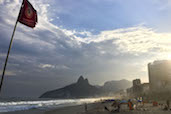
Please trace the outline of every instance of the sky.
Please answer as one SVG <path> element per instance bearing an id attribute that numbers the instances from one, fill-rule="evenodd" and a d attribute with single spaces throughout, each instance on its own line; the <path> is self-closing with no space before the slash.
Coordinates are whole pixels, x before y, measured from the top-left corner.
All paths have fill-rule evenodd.
<path id="1" fill-rule="evenodd" d="M 83 0 L 29 0 L 38 13 L 38 23 L 34 29 L 18 23 L 7 67 L 2 93 L 2 97 L 37 97 L 47 91 L 63 87 L 74 82 L 82 75 L 86 78 L 88 78 L 90 83 L 94 85 L 103 85 L 105 81 L 126 79 L 131 81 L 134 79 L 138 78 L 142 80 L 142 82 L 148 82 L 148 77 L 147 64 L 156 60 L 166 60 L 171 59 L 171 14 L 171 0 Z M 0 74 L 2 74 L 3 67 L 14 25 L 18 15 L 22 0 L 0 0 Z"/>

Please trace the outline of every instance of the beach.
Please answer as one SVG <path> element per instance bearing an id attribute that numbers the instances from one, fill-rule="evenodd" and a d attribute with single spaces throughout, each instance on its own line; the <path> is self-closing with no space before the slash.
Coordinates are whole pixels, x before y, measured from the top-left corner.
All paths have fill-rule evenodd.
<path id="1" fill-rule="evenodd" d="M 85 106 L 83 105 L 79 105 L 75 106 L 72 106 L 64 107 L 53 109 L 33 109 L 20 111 L 8 112 L 4 112 L 0 113 L 1 114 L 81 114 L 85 113 Z M 91 110 L 95 109 L 95 107 L 100 103 L 92 103 L 88 104 L 89 111 L 91 108 Z"/>
<path id="2" fill-rule="evenodd" d="M 97 103 L 93 103 L 87 104 L 87 110 L 85 110 L 85 104 L 81 105 L 73 106 L 64 107 L 53 109 L 47 109 L 49 110 L 41 109 L 35 109 L 20 111 L 10 112 L 0 113 L 1 114 L 115 114 L 113 113 L 122 114 L 170 114 L 171 112 L 170 110 L 164 111 L 162 108 L 162 106 L 153 106 L 152 103 L 145 103 L 143 107 L 141 106 L 134 110 L 129 110 L 129 109 L 126 104 L 122 105 L 121 106 L 120 112 L 111 112 L 110 110 L 114 109 L 113 108 L 109 102 L 105 103 L 99 102 L 95 102 Z M 109 110 L 110 111 L 105 110 L 104 106 L 105 108 L 106 106 Z"/>

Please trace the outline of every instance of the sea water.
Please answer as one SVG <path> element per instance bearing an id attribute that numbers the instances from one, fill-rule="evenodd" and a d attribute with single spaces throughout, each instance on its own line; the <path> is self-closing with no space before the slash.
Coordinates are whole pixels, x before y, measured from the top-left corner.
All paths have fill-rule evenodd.
<path id="1" fill-rule="evenodd" d="M 70 106 L 79 105 L 87 103 L 92 103 L 100 99 L 96 98 L 88 98 L 86 99 L 59 99 L 43 100 L 33 100 L 35 101 L 31 100 L 29 101 L 30 100 L 24 101 L 0 101 L 0 112 L 5 112 L 18 111 L 22 110 L 37 109 L 43 110 L 44 109 L 51 109 L 59 107 L 63 107 Z"/>

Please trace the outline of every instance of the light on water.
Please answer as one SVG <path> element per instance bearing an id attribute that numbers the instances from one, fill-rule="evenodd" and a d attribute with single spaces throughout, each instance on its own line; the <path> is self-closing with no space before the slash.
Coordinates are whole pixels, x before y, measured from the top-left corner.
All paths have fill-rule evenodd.
<path id="1" fill-rule="evenodd" d="M 90 99 L 69 99 L 53 100 L 48 100 L 32 101 L 17 101 L 13 102 L 15 101 L 11 102 L 0 102 L 0 112 L 8 112 L 15 111 L 24 110 L 35 109 L 33 108 L 39 109 L 43 109 L 41 110 L 46 109 L 53 108 L 62 107 L 69 106 L 80 105 L 86 103 L 92 103 L 100 99 L 96 98 L 97 99 L 90 98 L 88 98 Z"/>

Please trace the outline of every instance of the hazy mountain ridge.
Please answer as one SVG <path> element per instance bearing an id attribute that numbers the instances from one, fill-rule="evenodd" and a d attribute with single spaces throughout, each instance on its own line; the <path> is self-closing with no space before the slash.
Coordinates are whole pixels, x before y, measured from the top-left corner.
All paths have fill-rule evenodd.
<path id="1" fill-rule="evenodd" d="M 105 82 L 103 87 L 102 88 L 109 91 L 118 91 L 122 89 L 127 89 L 127 88 L 132 86 L 132 83 L 130 81 L 123 79 L 121 80 L 117 80 L 119 81 L 113 80 L 115 81 L 109 81 Z"/>
<path id="2" fill-rule="evenodd" d="M 80 76 L 77 82 L 69 85 L 62 88 L 46 92 L 42 95 L 41 94 L 40 98 L 79 98 L 94 97 L 105 96 L 111 93 L 113 93 L 117 91 L 131 87 L 131 82 L 127 80 L 113 81 L 111 81 L 105 82 L 104 86 L 101 86 L 97 87 L 89 84 L 89 83 L 88 79 L 84 79 L 83 76 Z"/>

